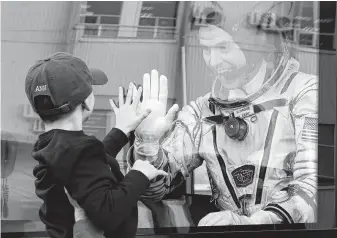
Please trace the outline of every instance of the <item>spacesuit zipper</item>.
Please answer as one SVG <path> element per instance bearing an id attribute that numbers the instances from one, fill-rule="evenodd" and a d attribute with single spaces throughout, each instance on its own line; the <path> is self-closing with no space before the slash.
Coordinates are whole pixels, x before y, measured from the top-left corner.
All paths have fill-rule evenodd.
<path id="1" fill-rule="evenodd" d="M 227 187 L 233 200 L 238 208 L 240 209 L 241 207 L 241 205 L 238 199 L 232 184 L 231 183 L 227 174 L 226 167 L 226 166 L 223 159 L 218 150 L 218 148 L 216 138 L 216 126 L 213 126 L 212 130 L 213 134 L 213 145 L 218 162 L 220 166 L 221 171 Z"/>

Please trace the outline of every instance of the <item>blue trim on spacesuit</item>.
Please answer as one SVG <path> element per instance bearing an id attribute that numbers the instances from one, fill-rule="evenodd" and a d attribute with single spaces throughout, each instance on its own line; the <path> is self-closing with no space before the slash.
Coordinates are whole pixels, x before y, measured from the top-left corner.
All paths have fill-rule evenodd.
<path id="1" fill-rule="evenodd" d="M 267 134 L 264 148 L 264 152 L 261 164 L 260 170 L 259 177 L 256 194 L 256 199 L 255 204 L 259 204 L 261 203 L 263 188 L 266 172 L 268 165 L 270 154 L 272 141 L 275 129 L 277 117 L 278 117 L 278 111 L 274 110 L 272 114 Z"/>
<path id="2" fill-rule="evenodd" d="M 276 204 L 268 204 L 266 208 L 263 210 L 268 211 L 270 211 L 275 213 L 282 217 L 283 222 L 287 224 L 294 224 L 294 222 L 292 218 L 288 212 L 283 208 L 280 205 Z"/>
<path id="3" fill-rule="evenodd" d="M 287 81 L 281 91 L 281 95 L 282 94 L 285 92 L 286 92 L 294 78 L 297 76 L 298 72 L 296 72 L 292 74 Z"/>
<path id="4" fill-rule="evenodd" d="M 229 179 L 228 175 L 226 171 L 226 166 L 223 159 L 218 150 L 217 142 L 216 137 L 216 126 L 214 126 L 212 127 L 213 139 L 213 144 L 217 159 L 218 159 L 219 164 L 227 187 L 231 195 L 233 200 L 238 208 L 241 208 L 241 206 L 234 189 Z"/>

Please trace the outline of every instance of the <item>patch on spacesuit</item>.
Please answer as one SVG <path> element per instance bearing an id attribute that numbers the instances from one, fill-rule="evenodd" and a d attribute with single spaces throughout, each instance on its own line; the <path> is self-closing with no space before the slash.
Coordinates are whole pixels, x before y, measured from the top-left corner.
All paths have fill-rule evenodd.
<path id="1" fill-rule="evenodd" d="M 255 170 L 255 166 L 253 165 L 244 165 L 236 169 L 232 172 L 232 175 L 234 179 L 235 183 L 237 187 L 245 187 L 251 184 L 252 184 L 254 176 Z"/>
<path id="2" fill-rule="evenodd" d="M 309 117 L 305 117 L 304 122 L 304 124 L 301 133 L 301 140 L 308 142 L 312 142 L 317 143 L 318 141 L 318 120 L 317 118 Z"/>
<path id="3" fill-rule="evenodd" d="M 235 111 L 234 110 L 234 115 L 235 117 L 239 117 L 244 118 L 250 116 L 254 114 L 254 110 L 253 105 L 250 105 L 246 106 Z"/>

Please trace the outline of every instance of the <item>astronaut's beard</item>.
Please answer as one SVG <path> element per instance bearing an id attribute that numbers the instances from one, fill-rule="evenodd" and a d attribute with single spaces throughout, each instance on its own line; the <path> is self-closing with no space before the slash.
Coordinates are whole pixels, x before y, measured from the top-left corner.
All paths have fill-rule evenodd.
<path id="1" fill-rule="evenodd" d="M 222 87 L 228 90 L 232 89 L 239 88 L 246 84 L 249 80 L 247 76 L 244 72 L 243 73 L 241 69 L 242 68 L 231 71 L 229 71 L 224 73 L 220 73 L 216 74 L 216 79 L 220 81 Z"/>
<path id="2" fill-rule="evenodd" d="M 245 53 L 244 56 L 244 60 L 241 60 L 242 64 L 236 64 L 239 65 L 239 66 L 226 71 L 225 72 L 221 71 L 214 70 L 215 74 L 217 80 L 221 82 L 221 87 L 226 89 L 229 90 L 242 87 L 246 84 L 249 83 L 258 72 L 258 70 L 261 64 L 261 60 L 254 62 L 246 59 L 248 58 Z"/>

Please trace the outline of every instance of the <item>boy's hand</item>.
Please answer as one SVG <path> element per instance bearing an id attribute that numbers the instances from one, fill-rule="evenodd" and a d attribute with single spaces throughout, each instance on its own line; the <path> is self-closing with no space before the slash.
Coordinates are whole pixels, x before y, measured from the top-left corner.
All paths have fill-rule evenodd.
<path id="1" fill-rule="evenodd" d="M 130 83 L 125 102 L 124 101 L 124 95 L 123 88 L 119 86 L 119 109 L 113 100 L 109 100 L 111 106 L 116 116 L 116 122 L 115 127 L 122 131 L 128 136 L 131 131 L 135 130 L 140 123 L 150 114 L 151 110 L 147 109 L 148 110 L 137 110 L 140 100 L 142 93 L 142 89 L 141 87 L 137 90 L 134 84 Z"/>
<path id="2" fill-rule="evenodd" d="M 136 170 L 143 173 L 150 181 L 160 175 L 165 176 L 169 175 L 165 172 L 166 171 L 156 169 L 154 166 L 149 163 L 149 161 L 140 160 L 136 160 L 131 170 Z"/>

